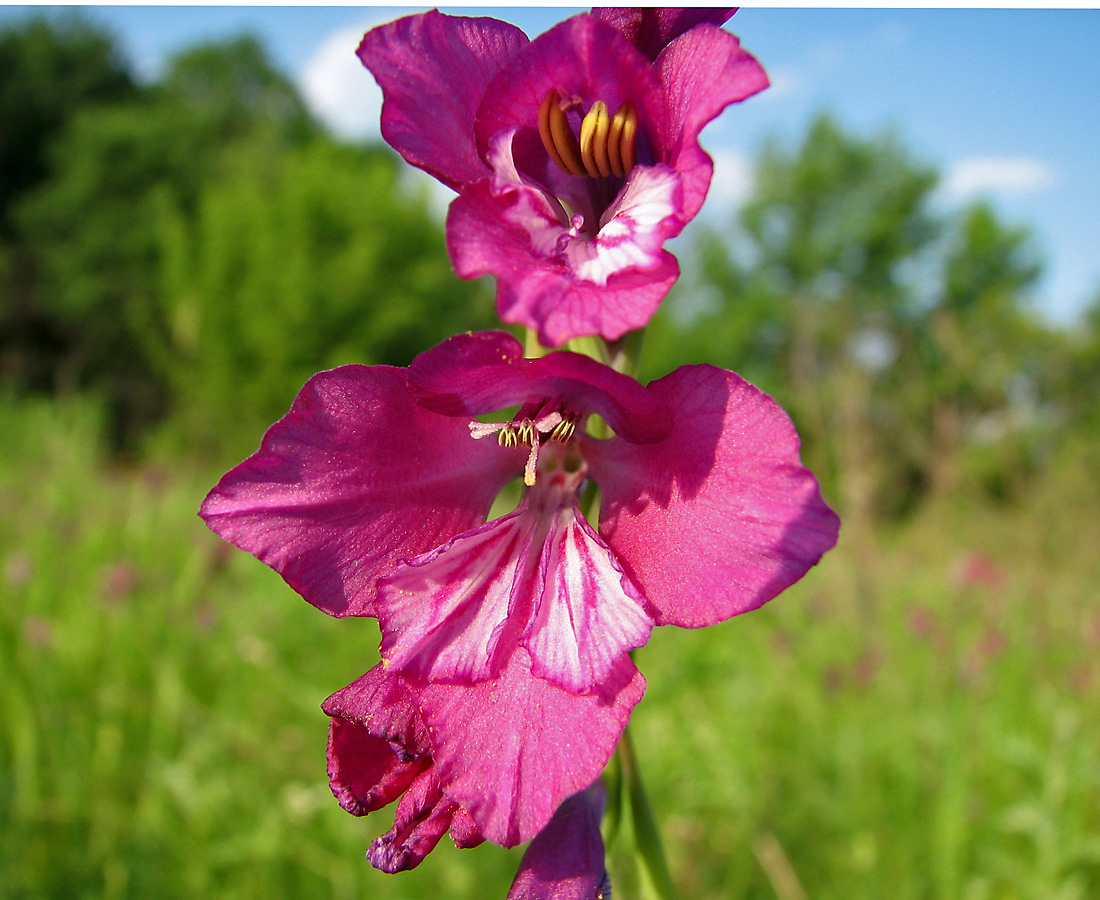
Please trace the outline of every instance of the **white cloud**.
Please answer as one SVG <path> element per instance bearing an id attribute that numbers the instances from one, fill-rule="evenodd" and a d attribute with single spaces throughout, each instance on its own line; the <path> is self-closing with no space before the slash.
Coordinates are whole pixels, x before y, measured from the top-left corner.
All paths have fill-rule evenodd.
<path id="1" fill-rule="evenodd" d="M 376 25 L 393 18 L 387 10 L 374 21 L 366 20 L 360 24 L 343 28 L 333 33 L 323 41 L 303 68 L 300 78 L 300 88 L 310 110 L 339 137 L 357 140 L 379 136 L 379 122 L 382 100 L 381 91 L 369 71 L 362 65 L 355 52 L 365 32 Z"/>
<path id="2" fill-rule="evenodd" d="M 769 87 L 754 98 L 752 102 L 757 102 L 761 99 L 771 101 L 789 96 L 801 88 L 804 80 L 804 74 L 792 67 L 786 66 L 768 66 L 766 70 L 769 80 Z"/>
<path id="3" fill-rule="evenodd" d="M 730 218 L 734 212 L 747 198 L 752 188 L 753 182 L 752 163 L 748 157 L 731 150 L 718 149 L 710 152 L 714 162 L 714 173 L 703 209 L 709 216 L 725 220 Z"/>
<path id="4" fill-rule="evenodd" d="M 1055 170 L 1048 164 L 1040 160 L 1027 157 L 970 157 L 956 161 L 950 168 L 942 186 L 943 193 L 954 199 L 989 192 L 1021 194 L 1040 192 L 1051 188 L 1057 181 Z"/>

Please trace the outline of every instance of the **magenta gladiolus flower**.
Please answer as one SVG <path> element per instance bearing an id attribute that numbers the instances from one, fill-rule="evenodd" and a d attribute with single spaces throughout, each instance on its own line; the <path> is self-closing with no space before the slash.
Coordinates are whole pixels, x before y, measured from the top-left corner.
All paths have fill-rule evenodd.
<path id="1" fill-rule="evenodd" d="M 606 874 L 604 845 L 600 829 L 604 805 L 603 785 L 598 781 L 592 787 L 565 800 L 544 829 L 533 839 L 524 856 L 506 900 L 609 900 L 611 895 Z"/>
<path id="2" fill-rule="evenodd" d="M 401 19 L 368 32 L 357 52 L 383 88 L 382 135 L 404 158 L 458 191 L 447 218 L 447 245 L 458 275 L 469 279 L 490 273 L 498 279 L 497 307 L 503 320 L 536 329 L 543 344 L 557 347 L 572 337 L 597 334 L 610 341 L 645 325 L 679 274 L 677 261 L 662 245 L 697 214 L 710 183 L 713 163 L 697 144 L 701 128 L 729 104 L 746 98 L 767 86 L 766 74 L 731 34 L 718 27 L 731 10 L 602 10 L 574 16 L 531 42 L 517 27 L 493 19 L 452 17 L 434 11 Z"/>
<path id="3" fill-rule="evenodd" d="M 211 529 L 274 567 L 309 601 L 333 615 L 375 615 L 382 629 L 382 659 L 422 718 L 441 795 L 467 813 L 485 838 L 510 846 L 540 832 L 564 798 L 589 786 L 603 769 L 645 684 L 627 652 L 645 643 L 655 623 L 700 627 L 758 607 L 802 576 L 837 539 L 838 520 L 821 499 L 815 479 L 799 462 L 797 434 L 775 402 L 730 372 L 707 366 L 685 366 L 645 387 L 587 357 L 563 352 L 528 360 L 512 336 L 492 332 L 457 336 L 418 356 L 409 369 L 349 366 L 319 374 L 306 385 L 286 417 L 271 428 L 258 452 L 224 477 L 207 498 L 201 512 Z M 484 522 L 499 488 L 521 475 L 527 487 L 515 512 Z M 601 503 L 598 533 L 579 508 L 588 480 L 598 485 Z M 590 416 L 599 415 L 615 435 L 602 441 L 585 433 Z M 518 406 L 511 420 L 490 424 L 479 416 Z"/>

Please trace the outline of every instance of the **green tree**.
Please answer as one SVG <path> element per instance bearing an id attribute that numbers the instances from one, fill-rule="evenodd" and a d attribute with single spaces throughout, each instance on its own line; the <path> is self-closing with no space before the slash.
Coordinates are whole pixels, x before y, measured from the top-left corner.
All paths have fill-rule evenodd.
<path id="1" fill-rule="evenodd" d="M 62 324 L 37 304 L 35 263 L 16 225 L 14 212 L 21 200 L 50 175 L 49 148 L 80 110 L 133 98 L 139 93 L 110 36 L 73 15 L 33 18 L 0 30 L 0 161 L 0 379 L 24 387 L 47 387 L 66 352 L 67 340 Z"/>
<path id="2" fill-rule="evenodd" d="M 0 235 L 9 234 L 9 210 L 23 193 L 41 181 L 47 174 L 46 148 L 78 110 L 93 104 L 113 102 L 133 97 L 138 92 L 110 35 L 71 15 L 59 18 L 38 17 L 0 31 L 0 119 L 4 124 L 0 132 Z"/>
<path id="3" fill-rule="evenodd" d="M 222 174 L 204 184 L 194 216 L 179 207 L 163 207 L 156 232 L 162 262 L 156 304 L 142 307 L 141 345 L 170 389 L 176 414 L 170 435 L 230 456 L 252 449 L 262 428 L 283 414 L 302 385 L 317 370 L 347 363 L 407 365 L 415 354 L 457 331 L 493 325 L 491 302 L 480 286 L 456 280 L 444 253 L 442 229 L 430 219 L 426 196 L 411 196 L 400 187 L 398 161 L 388 150 L 369 150 L 318 140 L 280 156 L 268 156 L 243 143 L 224 158 Z"/>
<path id="4" fill-rule="evenodd" d="M 52 176 L 24 199 L 15 216 L 36 271 L 32 300 L 41 316 L 54 323 L 64 349 L 53 374 L 55 389 L 98 388 L 110 398 L 120 440 L 164 413 L 168 402 L 163 382 L 156 377 L 133 329 L 143 310 L 156 303 L 160 263 L 157 227 L 165 207 L 194 213 L 203 184 L 216 175 L 226 153 L 238 142 L 246 142 L 257 157 L 276 156 L 319 135 L 290 83 L 270 65 L 256 41 L 246 38 L 186 51 L 169 64 L 164 80 L 132 101 L 82 109 L 53 144 L 50 160 Z"/>

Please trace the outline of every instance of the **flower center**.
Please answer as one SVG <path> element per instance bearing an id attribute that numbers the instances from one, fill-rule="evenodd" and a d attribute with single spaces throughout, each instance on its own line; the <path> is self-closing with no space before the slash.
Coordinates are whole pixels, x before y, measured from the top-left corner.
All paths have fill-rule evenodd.
<path id="1" fill-rule="evenodd" d="M 511 422 L 491 423 L 471 422 L 469 426 L 472 438 L 479 439 L 495 433 L 501 446 L 512 447 L 522 445 L 531 447 L 524 473 L 524 483 L 530 487 L 536 483 L 538 456 L 541 445 L 547 441 L 553 441 L 563 445 L 570 442 L 583 416 L 565 409 L 563 405 L 554 401 L 537 401 L 525 405 Z"/>
<path id="2" fill-rule="evenodd" d="M 540 104 L 538 124 L 541 140 L 548 154 L 561 171 L 568 175 L 593 178 L 628 175 L 635 165 L 638 117 L 632 101 L 626 100 L 612 116 L 604 100 L 597 100 L 582 118 L 578 140 L 566 116 L 566 111 L 581 106 L 579 101 L 563 101 L 556 90 L 550 90 Z"/>

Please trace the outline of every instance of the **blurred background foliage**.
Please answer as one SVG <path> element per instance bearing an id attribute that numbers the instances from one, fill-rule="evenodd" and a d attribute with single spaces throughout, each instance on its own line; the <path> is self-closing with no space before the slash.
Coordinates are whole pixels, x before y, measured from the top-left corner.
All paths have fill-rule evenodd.
<path id="1" fill-rule="evenodd" d="M 402 365 L 450 333 L 495 326 L 490 286 L 453 277 L 439 220 L 388 148 L 338 143 L 311 118 L 296 90 L 249 37 L 182 52 L 153 84 L 138 84 L 109 36 L 77 18 L 50 18 L 0 32 L 0 630 L 0 897 L 503 897 L 519 855 L 487 846 L 465 854 L 442 845 L 418 871 L 391 878 L 369 870 L 361 851 L 389 825 L 389 812 L 356 823 L 327 794 L 321 700 L 377 660 L 374 624 L 316 615 L 266 568 L 217 542 L 193 515 L 218 474 L 250 452 L 313 371 L 349 362 Z M 947 210 L 935 198 L 938 175 L 893 133 L 857 136 L 823 113 L 798 141 L 761 147 L 751 195 L 731 222 L 699 218 L 677 249 L 685 274 L 648 331 L 642 362 L 648 380 L 690 361 L 731 367 L 775 396 L 797 421 L 808 461 L 845 522 L 840 546 L 781 602 L 710 630 L 661 630 L 638 656 L 651 688 L 634 718 L 639 749 L 684 897 L 1060 899 L 1100 897 L 1100 553 L 1100 295 L 1074 328 L 1055 328 L 1032 303 L 1043 260 L 1026 226 L 1003 221 L 989 203 Z"/>

